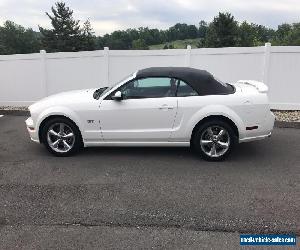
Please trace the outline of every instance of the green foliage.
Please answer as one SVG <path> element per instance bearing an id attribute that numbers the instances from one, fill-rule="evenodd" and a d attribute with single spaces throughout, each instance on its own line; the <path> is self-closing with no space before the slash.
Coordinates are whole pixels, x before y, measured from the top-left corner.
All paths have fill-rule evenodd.
<path id="1" fill-rule="evenodd" d="M 300 46 L 300 23 L 294 23 L 292 26 L 292 28 L 285 38 L 283 42 L 284 45 L 299 46 Z"/>
<path id="2" fill-rule="evenodd" d="M 162 49 L 174 49 L 175 47 L 173 43 L 169 43 L 171 44 L 165 44 L 164 48 Z"/>
<path id="3" fill-rule="evenodd" d="M 32 53 L 39 52 L 40 46 L 39 34 L 31 29 L 26 29 L 22 26 L 18 25 L 11 21 L 6 21 L 2 27 L 0 25 L 0 54 L 19 54 Z"/>
<path id="4" fill-rule="evenodd" d="M 89 20 L 86 20 L 83 25 L 83 27 L 81 31 L 81 42 L 80 46 L 81 50 L 87 50 L 92 51 L 90 50 L 95 50 L 96 46 L 96 37 L 95 37 L 93 29 Z"/>
<path id="5" fill-rule="evenodd" d="M 237 43 L 238 25 L 237 21 L 235 21 L 233 16 L 229 13 L 219 13 L 219 15 L 215 17 L 213 21 L 208 27 L 205 43 L 206 47 L 231 47 L 236 46 Z"/>
<path id="6" fill-rule="evenodd" d="M 155 49 L 172 49 L 170 48 L 179 49 L 186 49 L 187 47 L 187 45 L 191 45 L 192 48 L 197 48 L 198 45 L 201 39 L 202 38 L 196 38 L 194 39 L 190 39 L 178 40 L 172 41 L 165 43 L 153 45 L 148 46 L 150 47 L 148 48 L 152 50 Z"/>
<path id="7" fill-rule="evenodd" d="M 293 26 L 289 24 L 281 24 L 283 25 L 279 25 L 277 30 L 276 32 L 276 36 L 274 40 L 282 41 L 286 39 L 286 38 L 289 34 L 291 31 Z"/>
<path id="8" fill-rule="evenodd" d="M 75 20 L 73 17 L 73 11 L 63 2 L 57 2 L 54 7 L 51 8 L 52 14 L 51 16 L 47 11 L 46 14 L 51 21 L 52 29 L 47 29 L 40 27 L 39 28 L 42 35 L 42 42 L 44 47 L 48 52 L 69 51 L 79 51 L 81 48 L 81 31 L 79 23 L 79 20 Z"/>
<path id="9" fill-rule="evenodd" d="M 129 49 L 131 48 L 132 40 L 127 32 L 121 31 L 114 31 L 112 34 L 108 35 L 109 34 L 104 35 L 102 43 L 103 43 L 103 45 L 108 47 L 111 49 Z"/>
<path id="10" fill-rule="evenodd" d="M 200 38 L 197 43 L 196 46 L 198 48 L 204 48 L 205 46 L 205 38 Z"/>
<path id="11" fill-rule="evenodd" d="M 220 13 L 209 23 L 200 20 L 198 27 L 182 23 L 178 23 L 166 30 L 152 29 L 145 27 L 141 27 L 137 29 L 118 30 L 106 35 L 96 37 L 91 24 L 89 20 L 85 21 L 81 28 L 79 20 L 75 20 L 73 16 L 73 11 L 63 2 L 57 2 L 51 9 L 51 14 L 46 13 L 51 22 L 52 29 L 47 29 L 39 27 L 40 32 L 35 32 L 31 29 L 27 29 L 10 21 L 6 21 L 3 26 L 0 26 L 0 54 L 31 53 L 44 49 L 48 52 L 92 50 L 108 47 L 113 50 L 114 49 L 179 49 L 185 48 L 190 44 L 192 48 L 215 47 L 229 47 L 240 46 L 244 47 L 255 46 L 261 46 L 266 42 L 270 42 L 274 45 L 281 45 L 300 46 L 300 23 L 288 24 L 279 25 L 277 30 L 267 28 L 266 26 L 246 22 L 238 23 L 230 13 Z"/>
<path id="12" fill-rule="evenodd" d="M 296 46 L 300 46 L 300 23 L 295 23 L 291 25 L 289 24 L 285 24 L 279 25 L 274 37 L 271 41 L 274 45 L 283 45 Z"/>
<path id="13" fill-rule="evenodd" d="M 166 32 L 166 37 L 167 41 L 179 40 L 191 38 L 190 39 L 196 38 L 198 34 L 198 30 L 195 25 L 190 25 L 178 23 L 173 26 L 169 28 Z"/>
<path id="14" fill-rule="evenodd" d="M 208 28 L 208 24 L 203 20 L 202 19 L 199 23 L 198 33 L 198 37 L 201 38 L 203 38 L 203 40 L 206 36 Z"/>
<path id="15" fill-rule="evenodd" d="M 239 38 L 237 42 L 238 45 L 242 47 L 249 47 L 254 46 L 257 39 L 256 29 L 255 24 L 250 24 L 245 21 L 241 23 L 238 30 L 239 34 Z"/>
<path id="16" fill-rule="evenodd" d="M 66 6 L 65 2 L 56 2 L 54 7 L 51 8 L 52 15 L 47 12 L 45 13 L 51 21 L 52 29 L 47 29 L 40 27 L 39 28 L 41 35 L 42 44 L 44 49 L 49 52 L 68 51 L 74 51 L 95 50 L 97 42 L 93 29 L 89 20 L 84 21 L 82 29 L 80 26 L 79 21 L 73 18 L 73 10 Z"/>
<path id="17" fill-rule="evenodd" d="M 132 42 L 132 49 L 136 49 L 143 50 L 148 49 L 148 45 L 147 47 L 146 43 L 144 39 L 139 39 L 141 38 L 134 40 Z"/>

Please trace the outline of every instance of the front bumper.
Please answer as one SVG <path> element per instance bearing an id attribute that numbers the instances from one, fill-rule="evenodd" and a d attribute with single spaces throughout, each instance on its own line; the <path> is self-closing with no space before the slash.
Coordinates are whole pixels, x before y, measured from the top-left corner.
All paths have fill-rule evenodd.
<path id="1" fill-rule="evenodd" d="M 27 129 L 27 130 L 29 134 L 32 141 L 39 143 L 39 139 L 38 132 L 34 125 L 34 123 L 31 117 L 30 117 L 25 121 Z"/>

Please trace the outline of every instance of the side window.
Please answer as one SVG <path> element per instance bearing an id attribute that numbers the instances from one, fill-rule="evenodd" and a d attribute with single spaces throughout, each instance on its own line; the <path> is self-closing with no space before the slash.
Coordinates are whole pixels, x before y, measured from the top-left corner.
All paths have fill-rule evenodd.
<path id="1" fill-rule="evenodd" d="M 127 83 L 118 89 L 118 90 L 122 92 L 124 99 L 128 99 L 149 98 L 172 97 L 174 97 L 176 92 L 177 82 L 177 80 L 172 78 L 164 77 L 150 77 L 148 78 L 136 79 L 132 81 Z"/>
<path id="2" fill-rule="evenodd" d="M 194 96 L 198 96 L 198 93 L 190 86 L 184 82 L 180 80 L 177 91 L 177 96 L 179 97 Z"/>

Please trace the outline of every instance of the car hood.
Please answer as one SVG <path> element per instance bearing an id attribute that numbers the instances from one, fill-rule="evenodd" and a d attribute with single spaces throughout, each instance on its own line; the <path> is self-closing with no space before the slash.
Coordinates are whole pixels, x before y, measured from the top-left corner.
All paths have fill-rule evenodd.
<path id="1" fill-rule="evenodd" d="M 65 105 L 79 102 L 89 98 L 93 98 L 92 96 L 96 88 L 92 89 L 86 89 L 69 91 L 51 95 L 40 100 L 29 106 L 29 111 L 36 110 L 36 109 L 50 107 L 50 106 Z"/>

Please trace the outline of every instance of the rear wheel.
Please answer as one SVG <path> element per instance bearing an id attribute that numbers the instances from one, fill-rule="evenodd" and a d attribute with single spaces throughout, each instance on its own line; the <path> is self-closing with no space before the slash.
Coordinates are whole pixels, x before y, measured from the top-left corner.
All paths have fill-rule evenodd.
<path id="1" fill-rule="evenodd" d="M 82 140 L 80 132 L 76 125 L 68 119 L 63 117 L 57 117 L 59 118 L 54 118 L 46 122 L 42 129 L 42 140 L 48 150 L 53 154 L 57 156 L 67 156 L 71 155 L 75 153 L 80 149 L 82 144 Z"/>
<path id="2" fill-rule="evenodd" d="M 218 161 L 222 160 L 228 156 L 232 150 L 237 141 L 237 137 L 234 132 L 230 125 L 225 122 L 221 120 L 212 120 L 206 122 L 198 127 L 193 136 L 192 141 L 192 145 L 197 152 L 205 159 L 211 161 Z"/>

